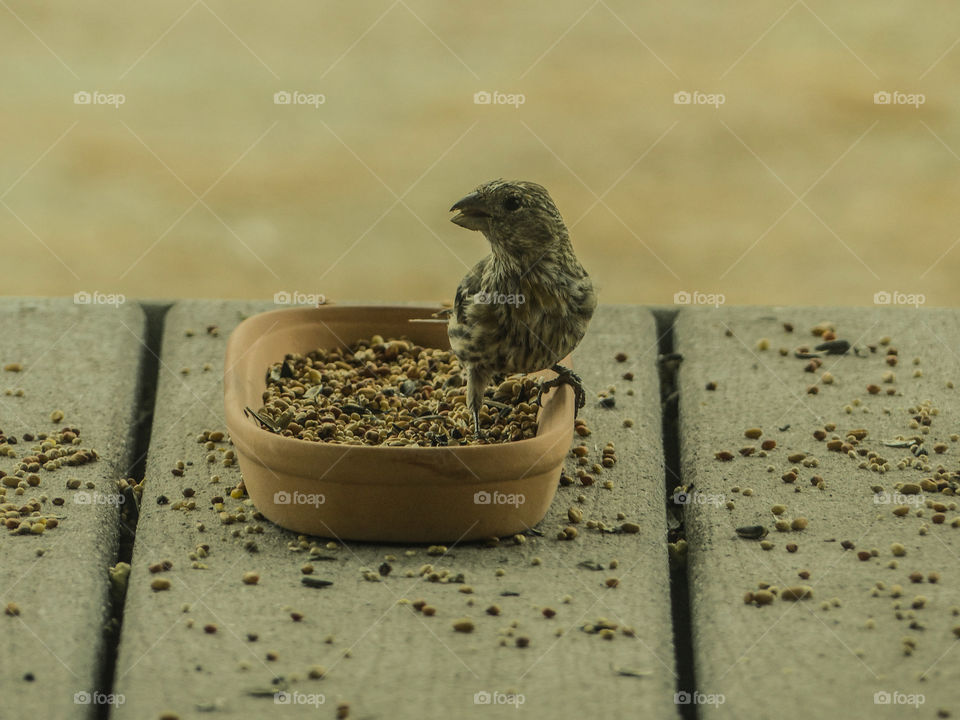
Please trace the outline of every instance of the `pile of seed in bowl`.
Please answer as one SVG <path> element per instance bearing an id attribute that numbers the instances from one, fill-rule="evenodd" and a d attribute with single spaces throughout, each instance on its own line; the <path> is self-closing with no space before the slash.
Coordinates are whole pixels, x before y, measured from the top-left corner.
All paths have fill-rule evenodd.
<path id="1" fill-rule="evenodd" d="M 474 438 L 472 415 L 466 405 L 465 382 L 458 359 L 451 351 L 424 347 L 405 339 L 385 340 L 376 334 L 369 340 L 361 340 L 346 349 L 319 349 L 304 355 L 290 354 L 268 369 L 262 407 L 254 415 L 264 429 L 286 436 L 317 442 L 374 446 L 447 446 L 510 442 L 536 436 L 539 380 L 516 375 L 487 390 L 485 404 L 480 413 L 482 437 Z"/>

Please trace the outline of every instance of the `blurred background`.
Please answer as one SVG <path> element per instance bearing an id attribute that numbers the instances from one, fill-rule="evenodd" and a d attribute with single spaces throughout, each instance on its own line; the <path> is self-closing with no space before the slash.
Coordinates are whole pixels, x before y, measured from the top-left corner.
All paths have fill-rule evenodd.
<path id="1" fill-rule="evenodd" d="M 823 0 L 659 3 L 642 5 L 624 0 L 459 3 L 415 1 L 230 3 L 223 0 L 176 0 L 144 3 L 1 0 L 0 19 L 0 292 L 6 295 L 124 294 L 129 297 L 307 298 L 372 301 L 451 299 L 459 278 L 489 250 L 484 238 L 450 224 L 449 206 L 480 183 L 498 177 L 536 181 L 548 187 L 570 228 L 576 251 L 599 285 L 602 303 L 869 304 L 879 301 L 956 305 L 960 251 L 960 95 L 960 7 L 942 0 L 924 4 L 884 1 L 838 4 Z"/>

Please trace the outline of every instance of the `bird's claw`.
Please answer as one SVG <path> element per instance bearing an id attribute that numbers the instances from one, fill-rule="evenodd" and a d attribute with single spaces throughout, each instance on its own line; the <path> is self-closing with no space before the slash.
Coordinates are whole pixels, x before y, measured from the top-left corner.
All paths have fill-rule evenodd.
<path id="1" fill-rule="evenodd" d="M 542 407 L 542 396 L 552 388 L 565 384 L 569 385 L 573 390 L 575 394 L 575 418 L 586 403 L 586 393 L 583 387 L 581 377 L 571 370 L 560 365 L 555 365 L 552 369 L 557 373 L 556 377 L 549 380 L 542 381 L 540 385 L 536 403 Z"/>

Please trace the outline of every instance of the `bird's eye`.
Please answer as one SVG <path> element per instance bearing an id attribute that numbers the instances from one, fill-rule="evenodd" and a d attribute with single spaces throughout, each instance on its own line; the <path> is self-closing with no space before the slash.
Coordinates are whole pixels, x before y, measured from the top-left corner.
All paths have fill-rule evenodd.
<path id="1" fill-rule="evenodd" d="M 518 210 L 522 205 L 522 201 L 520 195 L 510 195 L 503 201 L 503 206 L 507 211 L 512 212 Z"/>

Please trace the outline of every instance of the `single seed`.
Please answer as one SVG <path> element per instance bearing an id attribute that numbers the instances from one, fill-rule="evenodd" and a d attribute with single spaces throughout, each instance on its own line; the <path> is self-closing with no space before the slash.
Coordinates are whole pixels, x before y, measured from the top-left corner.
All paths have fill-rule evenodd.
<path id="1" fill-rule="evenodd" d="M 799 600 L 812 598 L 813 590 L 810 586 L 796 586 L 794 587 L 785 588 L 780 595 L 782 600 L 798 601 Z"/>
<path id="2" fill-rule="evenodd" d="M 753 601 L 759 606 L 772 604 L 774 596 L 769 590 L 760 590 L 753 593 Z"/>
<path id="3" fill-rule="evenodd" d="M 467 633 L 472 633 L 475 627 L 473 621 L 468 618 L 463 618 L 453 622 L 453 628 L 456 632 Z"/>

